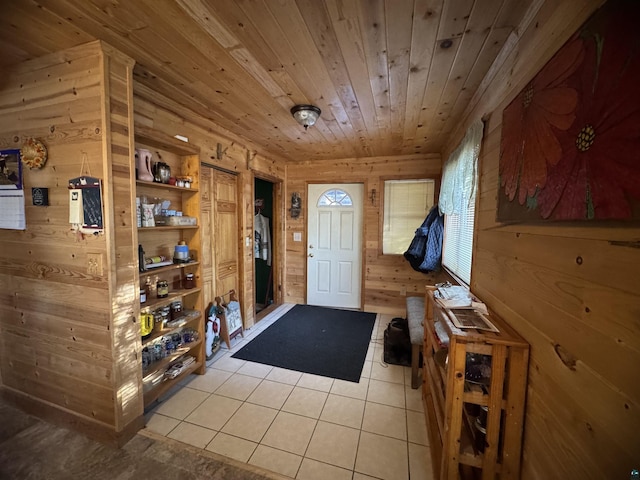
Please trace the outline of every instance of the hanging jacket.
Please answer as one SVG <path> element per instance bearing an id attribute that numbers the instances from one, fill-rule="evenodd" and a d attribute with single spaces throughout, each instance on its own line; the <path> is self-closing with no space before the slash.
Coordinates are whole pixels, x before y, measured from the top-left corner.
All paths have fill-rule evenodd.
<path id="1" fill-rule="evenodd" d="M 409 262 L 411 266 L 414 270 L 426 273 L 439 270 L 441 266 L 444 225 L 444 216 L 439 213 L 437 206 L 432 207 L 422 225 L 416 230 L 414 238 L 404 256 Z"/>
<path id="2" fill-rule="evenodd" d="M 255 237 L 254 248 L 254 257 L 265 260 L 270 267 L 271 263 L 271 244 L 269 219 L 260 213 L 255 215 L 254 224 L 254 233 Z"/>

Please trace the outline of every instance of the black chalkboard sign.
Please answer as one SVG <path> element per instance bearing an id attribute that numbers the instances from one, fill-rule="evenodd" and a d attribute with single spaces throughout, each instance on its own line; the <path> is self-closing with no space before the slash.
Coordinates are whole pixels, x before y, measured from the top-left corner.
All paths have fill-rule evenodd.
<path id="1" fill-rule="evenodd" d="M 94 177 L 83 176 L 69 180 L 69 188 L 82 190 L 82 195 L 83 219 L 82 227 L 92 229 L 100 230 L 104 228 L 103 219 L 101 180 Z"/>

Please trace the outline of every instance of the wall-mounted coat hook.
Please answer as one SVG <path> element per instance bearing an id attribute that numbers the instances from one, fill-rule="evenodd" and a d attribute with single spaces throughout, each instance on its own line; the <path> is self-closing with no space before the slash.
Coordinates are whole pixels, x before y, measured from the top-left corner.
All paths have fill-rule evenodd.
<path id="1" fill-rule="evenodd" d="M 247 165 L 247 169 L 250 170 L 253 168 L 253 161 L 257 155 L 257 151 L 252 152 L 248 150 L 247 149 L 246 155 Z"/>
<path id="2" fill-rule="evenodd" d="M 222 144 L 221 143 L 217 143 L 217 145 L 216 156 L 217 160 L 222 160 L 223 156 L 226 154 L 228 147 L 223 150 L 222 148 Z"/>

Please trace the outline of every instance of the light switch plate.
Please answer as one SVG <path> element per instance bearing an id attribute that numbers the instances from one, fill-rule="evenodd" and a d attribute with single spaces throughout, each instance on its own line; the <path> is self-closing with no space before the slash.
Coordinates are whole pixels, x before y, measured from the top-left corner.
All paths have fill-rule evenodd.
<path id="1" fill-rule="evenodd" d="M 302 240 L 302 236 L 301 232 L 294 232 L 293 235 L 293 241 L 297 242 L 301 242 Z"/>

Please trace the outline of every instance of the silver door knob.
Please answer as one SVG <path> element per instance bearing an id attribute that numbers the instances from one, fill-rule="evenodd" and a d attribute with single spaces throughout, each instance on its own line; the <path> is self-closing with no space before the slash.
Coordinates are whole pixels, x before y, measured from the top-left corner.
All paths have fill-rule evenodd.
<path id="1" fill-rule="evenodd" d="M 311 253 L 307 256 L 311 257 L 315 256 Z"/>

